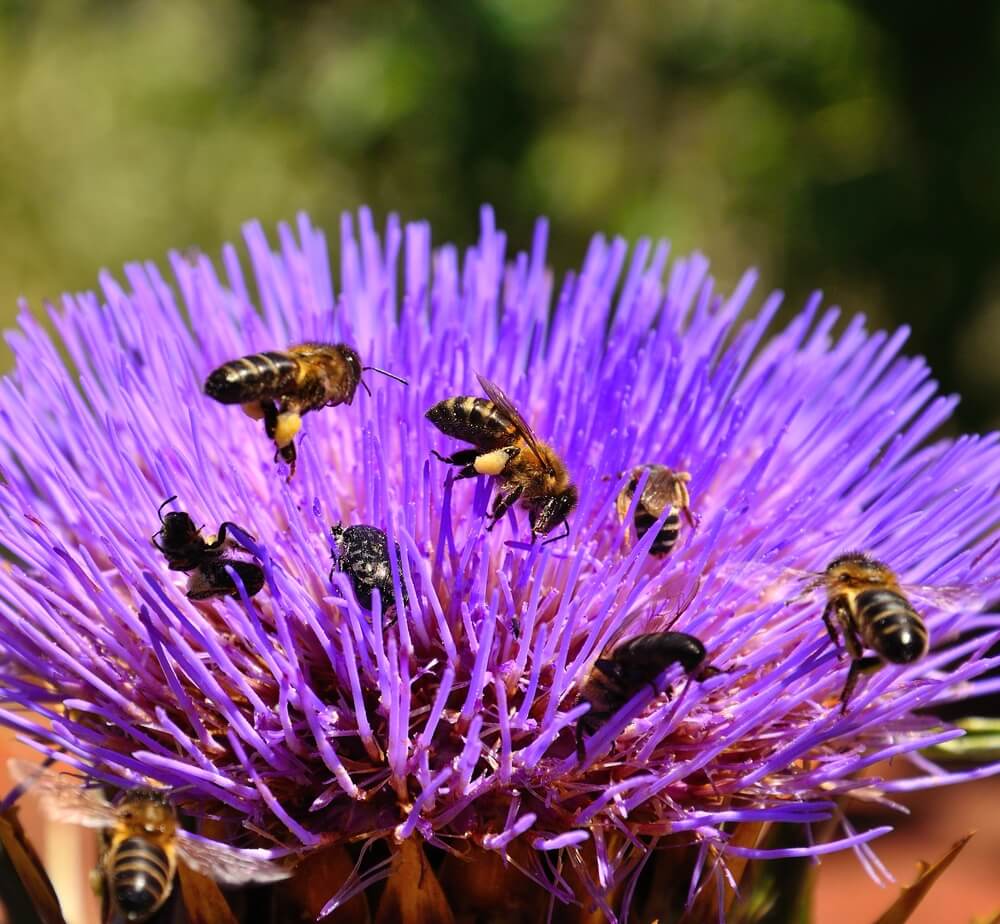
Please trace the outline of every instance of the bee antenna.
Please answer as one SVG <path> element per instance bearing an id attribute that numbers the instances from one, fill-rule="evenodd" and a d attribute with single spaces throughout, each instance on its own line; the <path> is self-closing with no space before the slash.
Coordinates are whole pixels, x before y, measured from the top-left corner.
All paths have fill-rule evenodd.
<path id="1" fill-rule="evenodd" d="M 158 508 L 158 517 L 162 523 L 163 522 L 162 511 L 165 506 L 173 501 L 177 499 L 177 495 L 175 494 L 165 500 Z"/>
<path id="2" fill-rule="evenodd" d="M 364 366 L 361 371 L 374 371 L 386 376 L 408 386 L 409 382 L 405 379 L 392 373 L 377 367 L 371 366 Z"/>
<path id="3" fill-rule="evenodd" d="M 551 543 L 568 537 L 570 533 L 568 522 L 564 520 L 564 532 L 557 536 L 546 539 L 541 543 L 542 547 Z"/>
<path id="4" fill-rule="evenodd" d="M 372 397 L 372 393 L 367 385 L 363 379 L 358 379 L 361 385 L 369 396 Z"/>

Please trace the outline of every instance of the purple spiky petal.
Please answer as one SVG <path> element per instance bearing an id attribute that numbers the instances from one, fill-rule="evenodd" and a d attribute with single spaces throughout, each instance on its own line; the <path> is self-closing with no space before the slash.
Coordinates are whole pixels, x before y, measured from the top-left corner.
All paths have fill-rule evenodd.
<path id="1" fill-rule="evenodd" d="M 752 272 L 730 294 L 718 293 L 700 254 L 667 262 L 667 245 L 594 238 L 581 267 L 557 283 L 546 265 L 547 224 L 539 222 L 529 251 L 512 251 L 486 208 L 476 246 L 432 248 L 429 226 L 390 219 L 380 235 L 368 210 L 342 222 L 336 290 L 324 236 L 304 217 L 280 229 L 275 250 L 257 224 L 245 229 L 250 271 L 230 246 L 220 262 L 171 254 L 169 275 L 150 263 L 128 265 L 121 280 L 103 272 L 98 290 L 45 307 L 55 336 L 24 306 L 9 340 L 17 365 L 0 387 L 0 517 L 12 564 L 0 571 L 0 677 L 6 690 L 0 719 L 44 752 L 108 784 L 177 787 L 184 811 L 228 825 L 235 843 L 304 852 L 333 841 L 418 838 L 445 847 L 461 838 L 517 864 L 561 901 L 573 896 L 561 870 L 573 869 L 590 900 L 609 912 L 620 885 L 628 897 L 654 843 L 709 844 L 724 860 L 731 823 L 775 821 L 803 827 L 803 847 L 772 850 L 731 846 L 737 857 L 817 855 L 868 843 L 883 827 L 813 844 L 809 826 L 838 814 L 834 800 L 856 789 L 889 804 L 888 794 L 996 773 L 1000 766 L 947 774 L 917 753 L 958 733 L 920 709 L 995 689 L 986 655 L 1000 624 L 982 612 L 997 596 L 1000 454 L 997 435 L 932 441 L 956 400 L 938 396 L 925 361 L 901 354 L 907 331 L 868 333 L 860 316 L 844 323 L 815 296 L 782 330 L 770 330 L 781 296 L 754 301 Z M 565 541 L 533 545 L 523 509 L 487 533 L 491 480 L 455 481 L 431 453 L 456 447 L 423 419 L 426 409 L 447 396 L 478 393 L 477 372 L 502 385 L 542 439 L 560 451 L 581 492 Z M 921 605 L 934 648 L 921 662 L 867 677 L 844 715 L 837 701 L 846 668 L 827 638 L 816 599 L 802 599 L 788 569 L 816 569 L 850 549 L 869 550 L 909 582 L 955 585 L 971 593 L 960 606 Z M 304 418 L 296 477 L 287 483 L 257 422 L 202 395 L 205 374 L 235 356 L 312 340 L 354 344 L 364 361 L 409 379 L 408 387 L 372 375 L 372 395 Z M 671 699 L 640 690 L 575 755 L 575 724 L 589 707 L 576 699 L 596 658 L 621 639 L 670 627 L 700 637 L 721 674 L 701 682 L 670 671 Z M 194 604 L 151 542 L 158 506 L 172 494 L 198 523 L 238 522 L 267 577 L 260 594 Z M 621 472 L 649 461 L 688 471 L 698 529 L 687 529 L 668 558 L 649 556 L 655 529 L 639 540 L 614 514 Z M 375 524 L 403 553 L 392 565 L 393 595 L 362 612 L 344 575 L 329 580 L 331 524 Z M 856 774 L 888 756 L 909 759 L 912 776 L 888 781 Z M 391 871 L 381 860 L 330 901 L 330 908 Z"/>

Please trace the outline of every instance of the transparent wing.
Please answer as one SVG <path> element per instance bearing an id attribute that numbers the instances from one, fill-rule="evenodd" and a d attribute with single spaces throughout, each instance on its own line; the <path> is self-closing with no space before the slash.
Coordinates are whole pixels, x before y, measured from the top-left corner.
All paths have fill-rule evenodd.
<path id="1" fill-rule="evenodd" d="M 259 851 L 234 848 L 218 842 L 205 839 L 184 830 L 178 834 L 177 847 L 179 855 L 188 866 L 224 885 L 239 885 L 251 882 L 264 883 L 288 878 L 292 872 L 264 855 L 265 851 Z"/>
<path id="2" fill-rule="evenodd" d="M 8 762 L 8 769 L 13 777 L 24 789 L 37 795 L 46 814 L 56 820 L 93 828 L 104 828 L 115 824 L 117 817 L 115 809 L 98 790 L 84 786 L 83 782 L 79 777 L 11 758 Z"/>
<path id="3" fill-rule="evenodd" d="M 944 612 L 976 611 L 984 608 L 988 602 L 984 587 L 977 585 L 942 585 L 901 583 L 900 587 L 903 593 L 912 604 L 940 610 Z"/>
<path id="4" fill-rule="evenodd" d="M 797 599 L 803 599 L 817 590 L 821 573 L 786 566 L 776 563 L 764 563 L 756 561 L 726 562 L 710 568 L 710 573 L 725 581 L 731 581 L 739 586 L 749 588 L 758 587 L 763 591 L 785 590 Z"/>
<path id="5" fill-rule="evenodd" d="M 647 511 L 655 517 L 659 517 L 667 507 L 674 503 L 676 495 L 675 481 L 671 472 L 652 469 L 642 494 L 641 500 Z"/>
<path id="6" fill-rule="evenodd" d="M 788 593 L 788 602 L 797 602 L 822 596 L 824 592 L 822 584 L 822 572 L 814 572 L 772 564 L 752 562 L 726 562 L 711 571 L 724 580 L 730 580 L 742 587 L 760 586 L 762 592 L 766 591 L 772 594 L 780 588 Z M 899 585 L 901 593 L 913 604 L 946 612 L 976 611 L 983 609 L 988 601 L 987 587 L 982 584 L 960 585 L 944 585 L 905 583 Z"/>
<path id="7" fill-rule="evenodd" d="M 538 459 L 540 463 L 545 464 L 539 447 L 537 437 L 523 417 L 504 392 L 495 384 L 477 373 L 477 379 L 489 399 L 508 416 L 520 435 L 526 442 Z"/>

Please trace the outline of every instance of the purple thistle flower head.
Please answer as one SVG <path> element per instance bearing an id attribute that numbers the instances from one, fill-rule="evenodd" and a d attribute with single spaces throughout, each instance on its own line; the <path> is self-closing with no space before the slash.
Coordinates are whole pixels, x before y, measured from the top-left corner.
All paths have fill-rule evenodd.
<path id="1" fill-rule="evenodd" d="M 734 824 L 785 822 L 803 827 L 801 855 L 852 847 L 869 863 L 868 841 L 888 829 L 854 832 L 835 800 L 850 791 L 871 800 L 993 772 L 947 773 L 918 752 L 961 733 L 920 710 L 997 688 L 985 653 L 997 637 L 998 618 L 983 613 L 1000 571 L 1000 446 L 995 435 L 928 442 L 956 402 L 936 395 L 924 361 L 900 354 L 907 332 L 869 334 L 858 316 L 835 335 L 838 312 L 814 297 L 786 327 L 768 335 L 781 295 L 753 304 L 753 273 L 727 294 L 717 293 L 701 255 L 668 262 L 667 245 L 594 238 L 581 267 L 558 283 L 545 263 L 547 227 L 540 221 L 529 252 L 513 252 L 486 208 L 477 246 L 432 248 L 430 227 L 391 219 L 379 235 L 367 210 L 342 222 L 336 285 L 324 236 L 303 217 L 271 246 L 257 224 L 246 228 L 250 275 L 232 246 L 219 263 L 172 254 L 169 279 L 152 263 L 128 265 L 122 281 L 102 273 L 99 293 L 68 296 L 47 310 L 54 338 L 25 306 L 10 340 L 17 362 L 0 395 L 3 541 L 13 561 L 0 571 L 0 647 L 5 695 L 0 719 L 46 753 L 109 785 L 174 788 L 181 813 L 207 820 L 233 844 L 304 856 L 334 844 L 429 844 L 449 852 L 474 847 L 513 866 L 560 902 L 583 902 L 620 915 L 656 846 L 693 846 L 695 886 L 725 874 L 727 859 L 769 855 L 733 837 Z M 438 458 L 470 447 L 431 426 L 424 412 L 451 396 L 483 396 L 476 374 L 500 385 L 536 435 L 563 461 L 579 496 L 564 539 L 534 539 L 523 505 L 492 523 L 491 502 L 510 485 L 495 477 L 461 478 Z M 407 378 L 408 387 L 368 374 L 369 395 L 303 416 L 295 477 L 288 481 L 260 422 L 202 394 L 207 374 L 233 358 L 306 342 L 351 344 L 368 364 Z M 930 635 L 929 655 L 862 677 L 846 711 L 838 701 L 848 667 L 823 626 L 824 592 L 806 593 L 809 573 L 858 548 L 888 564 Z M 229 594 L 189 600 L 190 580 L 151 541 L 163 500 L 174 495 L 207 541 L 227 522 Z M 349 573 L 331 568 L 334 524 L 382 529 L 387 572 L 361 594 Z M 613 673 L 630 639 L 670 630 L 700 639 L 706 658 L 678 657 L 634 684 Z M 655 472 L 644 464 L 689 474 L 690 511 L 671 501 L 639 510 Z M 328 911 L 395 868 L 362 856 L 350 881 L 331 884 Z M 910 777 L 858 780 L 857 772 L 893 755 L 909 760 Z M 906 589 L 913 583 L 977 588 L 956 603 Z M 839 818 L 833 841 L 813 843 L 811 825 Z M 872 651 L 868 627 L 854 643 Z"/>

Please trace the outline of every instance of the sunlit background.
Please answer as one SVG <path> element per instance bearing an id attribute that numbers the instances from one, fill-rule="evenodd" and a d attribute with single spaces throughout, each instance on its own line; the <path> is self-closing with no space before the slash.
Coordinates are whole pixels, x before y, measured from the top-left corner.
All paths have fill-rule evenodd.
<path id="1" fill-rule="evenodd" d="M 439 0 L 435 2 L 353 2 L 0 0 L 0 321 L 11 324 L 20 295 L 37 307 L 63 292 L 93 287 L 97 270 L 194 245 L 211 254 L 252 216 L 270 226 L 302 209 L 333 231 L 342 211 L 367 202 L 377 213 L 431 219 L 437 240 L 473 241 L 481 202 L 491 202 L 516 246 L 526 246 L 536 214 L 552 219 L 552 260 L 557 273 L 580 261 L 590 233 L 668 236 L 678 252 L 703 248 L 725 288 L 750 264 L 761 268 L 763 289 L 783 286 L 794 309 L 817 287 L 850 312 L 866 312 L 876 324 L 913 326 L 910 350 L 926 354 L 945 390 L 963 394 L 957 425 L 979 431 L 1000 424 L 1000 53 L 1000 3 L 968 2 L 953 16 L 932 3 L 766 0 L 660 3 L 551 0 Z M 906 881 L 918 860 L 941 853 L 980 800 L 996 805 L 998 789 L 982 782 L 955 794 L 911 800 L 918 815 L 888 847 L 893 872 Z M 955 918 L 917 917 L 915 921 L 964 921 L 992 910 L 975 857 L 1000 854 L 1000 832 L 985 832 L 941 885 Z M 873 910 L 887 903 L 851 855 L 829 859 L 822 921 L 856 920 L 831 912 L 835 895 L 873 895 Z M 48 849 L 71 865 L 71 829 L 62 829 Z"/>

